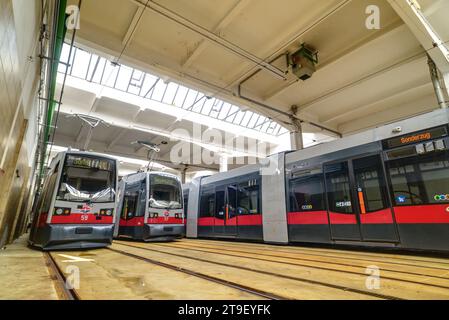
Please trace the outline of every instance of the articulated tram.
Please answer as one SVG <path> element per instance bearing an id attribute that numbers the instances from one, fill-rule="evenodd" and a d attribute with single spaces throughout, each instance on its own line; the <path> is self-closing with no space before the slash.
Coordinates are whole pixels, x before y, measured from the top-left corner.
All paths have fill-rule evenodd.
<path id="1" fill-rule="evenodd" d="M 60 249 L 73 249 L 103 247 L 111 244 L 113 235 L 115 200 L 117 181 L 117 163 L 115 159 L 99 154 L 84 152 L 65 151 L 58 154 L 51 162 L 48 175 L 45 180 L 43 189 L 33 213 L 33 220 L 29 243 L 34 246 L 47 250 Z"/>
<path id="2" fill-rule="evenodd" d="M 117 218 L 114 234 L 115 237 L 128 238 L 138 240 L 151 241 L 172 240 L 176 238 L 182 237 L 185 231 L 183 201 L 181 182 L 177 176 L 168 173 L 160 172 L 140 172 L 123 177 L 119 185 L 117 208 L 116 206 Z"/>
<path id="3" fill-rule="evenodd" d="M 188 198 L 187 237 L 226 238 L 263 241 L 273 243 L 304 243 L 341 244 L 437 251 L 449 251 L 449 112 L 445 109 L 429 113 L 306 149 L 270 156 L 268 165 L 250 165 L 227 172 L 192 180 L 188 188 Z"/>

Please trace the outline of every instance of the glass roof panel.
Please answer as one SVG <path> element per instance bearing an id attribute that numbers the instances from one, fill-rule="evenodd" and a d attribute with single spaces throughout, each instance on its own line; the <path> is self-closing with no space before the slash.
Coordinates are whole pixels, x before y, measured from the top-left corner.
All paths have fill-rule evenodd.
<path id="1" fill-rule="evenodd" d="M 167 82 L 154 75 L 140 70 L 116 63 L 82 49 L 74 47 L 72 51 L 70 66 L 68 71 L 69 75 L 75 77 L 116 89 L 148 99 L 157 101 L 193 112 L 201 114 L 253 130 L 259 131 L 267 134 L 277 136 L 289 131 L 277 123 L 257 113 L 246 111 L 247 107 L 236 106 L 215 97 L 205 97 L 204 93 L 195 90 L 173 82 Z M 61 56 L 61 63 L 58 67 L 58 72 L 64 73 L 66 68 L 64 63 L 68 60 L 70 48 L 69 44 L 64 44 Z"/>

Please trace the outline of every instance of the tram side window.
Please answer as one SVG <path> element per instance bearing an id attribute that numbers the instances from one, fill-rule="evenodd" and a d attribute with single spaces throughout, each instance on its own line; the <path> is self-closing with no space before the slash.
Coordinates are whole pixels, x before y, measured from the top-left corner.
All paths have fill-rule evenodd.
<path id="1" fill-rule="evenodd" d="M 385 181 L 383 173 L 382 165 L 378 156 L 372 156 L 374 157 L 365 158 L 354 161 L 354 169 L 358 190 L 363 197 L 364 201 L 362 213 L 368 212 L 368 213 L 381 210 L 387 208 L 387 199 Z"/>
<path id="2" fill-rule="evenodd" d="M 395 206 L 431 204 L 449 203 L 449 152 L 436 153 L 425 156 L 420 156 L 390 161 L 387 165 Z"/>
<path id="3" fill-rule="evenodd" d="M 290 211 L 302 212 L 317 211 L 325 210 L 324 197 L 324 190 L 323 183 L 321 174 L 315 176 L 303 177 L 295 179 L 290 182 Z"/>
<path id="4" fill-rule="evenodd" d="M 184 218 L 187 218 L 188 203 L 189 193 L 187 192 L 188 193 L 184 193 L 183 198 L 184 215 Z"/>
<path id="5" fill-rule="evenodd" d="M 145 216 L 146 202 L 147 197 L 146 184 L 145 180 L 144 179 L 141 183 L 140 189 L 139 193 L 140 193 L 139 199 L 139 203 L 138 207 L 136 211 L 136 216 L 141 217 Z"/>
<path id="6" fill-rule="evenodd" d="M 259 186 L 257 185 L 249 187 L 246 183 L 238 185 L 237 200 L 237 215 L 246 215 L 259 214 Z"/>
<path id="7" fill-rule="evenodd" d="M 346 163 L 339 163 L 341 164 L 328 165 L 328 169 L 326 175 L 326 181 L 328 192 L 329 210 L 338 213 L 353 214 L 352 200 L 349 179 L 348 168 Z"/>
<path id="8" fill-rule="evenodd" d="M 138 196 L 138 191 L 129 191 L 125 193 L 123 207 L 121 217 L 124 219 L 132 219 L 132 218 L 137 216 L 137 212 Z"/>
<path id="9" fill-rule="evenodd" d="M 43 204 L 42 202 L 42 207 L 41 212 L 49 212 L 51 204 L 58 175 L 59 164 L 58 164 L 51 175 L 48 179 L 48 183 L 46 189 Z"/>
<path id="10" fill-rule="evenodd" d="M 200 217 L 212 217 L 214 216 L 215 208 L 215 194 L 213 193 L 205 193 L 201 195 L 200 210 Z"/>
<path id="11" fill-rule="evenodd" d="M 225 191 L 223 190 L 221 191 L 216 191 L 215 210 L 215 217 L 219 219 L 225 219 Z"/>

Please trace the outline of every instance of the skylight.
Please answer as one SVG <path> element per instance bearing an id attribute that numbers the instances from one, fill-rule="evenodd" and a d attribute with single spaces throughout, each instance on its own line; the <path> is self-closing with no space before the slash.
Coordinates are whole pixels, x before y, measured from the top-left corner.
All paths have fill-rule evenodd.
<path id="1" fill-rule="evenodd" d="M 90 53 L 78 47 L 73 47 L 68 75 L 81 79 L 132 94 L 147 99 L 156 101 L 219 120 L 274 136 L 279 136 L 289 131 L 276 122 L 262 115 L 229 103 L 214 97 L 205 96 L 206 94 L 173 82 L 166 82 L 157 76 L 123 65 L 117 65 L 106 59 L 95 54 Z M 70 48 L 69 44 L 64 44 L 61 56 L 61 63 L 57 71 L 64 73 L 66 68 L 63 63 L 67 63 Z"/>

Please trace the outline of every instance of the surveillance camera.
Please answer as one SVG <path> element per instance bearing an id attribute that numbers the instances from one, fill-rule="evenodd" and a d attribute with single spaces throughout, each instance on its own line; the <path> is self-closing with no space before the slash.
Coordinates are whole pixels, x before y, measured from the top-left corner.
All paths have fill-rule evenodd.
<path id="1" fill-rule="evenodd" d="M 398 133 L 402 132 L 402 127 L 398 126 L 398 127 L 393 128 L 392 132 L 394 133 Z"/>

